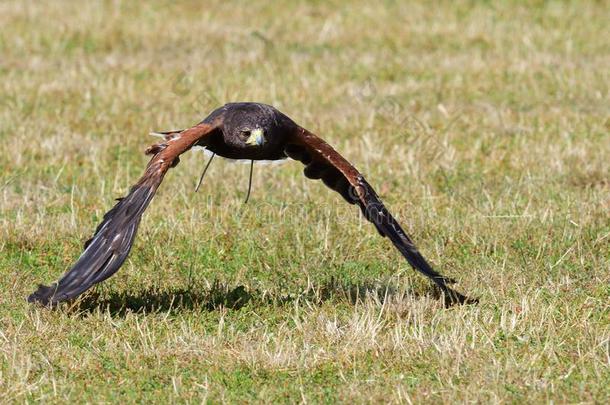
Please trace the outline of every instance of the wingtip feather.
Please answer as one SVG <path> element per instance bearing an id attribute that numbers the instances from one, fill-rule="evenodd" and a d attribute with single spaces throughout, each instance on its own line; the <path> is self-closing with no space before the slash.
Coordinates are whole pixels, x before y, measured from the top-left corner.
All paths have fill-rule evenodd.
<path id="1" fill-rule="evenodd" d="M 445 307 L 449 308 L 454 305 L 475 305 L 479 303 L 479 298 L 470 298 L 446 286 L 439 286 L 441 291 L 444 298 Z"/>
<path id="2" fill-rule="evenodd" d="M 37 290 L 28 296 L 27 301 L 30 303 L 36 303 L 40 304 L 44 306 L 48 306 L 51 302 L 55 294 L 56 290 L 56 286 L 52 285 L 53 286 L 47 286 L 39 284 Z"/>

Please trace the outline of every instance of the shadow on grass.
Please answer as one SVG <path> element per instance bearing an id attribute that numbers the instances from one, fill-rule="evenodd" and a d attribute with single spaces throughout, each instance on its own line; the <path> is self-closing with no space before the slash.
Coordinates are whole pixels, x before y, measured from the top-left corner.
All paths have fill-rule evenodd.
<path id="1" fill-rule="evenodd" d="M 271 291 L 264 291 L 253 289 L 240 285 L 233 287 L 223 283 L 216 282 L 210 286 L 191 285 L 187 288 L 172 288 L 165 290 L 151 288 L 136 292 L 111 292 L 107 295 L 92 291 L 70 305 L 68 310 L 84 315 L 99 311 L 108 312 L 113 316 L 123 317 L 128 313 L 178 313 L 184 311 L 212 311 L 222 308 L 238 310 L 247 305 L 264 306 L 281 306 L 298 301 L 306 302 L 311 305 L 322 305 L 325 301 L 345 302 L 355 305 L 369 299 L 383 304 L 387 299 L 418 299 L 424 296 L 431 296 L 437 299 L 442 298 L 441 293 L 432 287 L 424 294 L 403 287 L 399 288 L 386 284 L 363 284 L 337 283 L 334 279 L 317 287 L 312 287 L 297 294 L 283 294 Z"/>

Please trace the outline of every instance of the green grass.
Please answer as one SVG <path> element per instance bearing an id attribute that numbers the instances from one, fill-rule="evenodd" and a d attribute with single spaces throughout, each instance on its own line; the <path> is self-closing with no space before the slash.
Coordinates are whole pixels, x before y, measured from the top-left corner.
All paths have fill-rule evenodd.
<path id="1" fill-rule="evenodd" d="M 610 400 L 610 51 L 607 2 L 398 2 L 347 4 L 339 2 L 215 2 L 204 7 L 197 2 L 0 2 L 0 324 L 0 402 L 223 402 L 606 403 Z M 444 309 L 426 280 L 417 275 L 358 212 L 321 184 L 304 179 L 300 163 L 256 167 L 251 203 L 241 204 L 247 187 L 247 167 L 216 160 L 199 194 L 192 192 L 204 160 L 200 153 L 188 153 L 168 176 L 144 218 L 134 249 L 121 271 L 75 303 L 51 311 L 24 302 L 37 283 L 54 281 L 73 263 L 105 211 L 137 179 L 148 159 L 141 153 L 153 140 L 147 132 L 190 126 L 227 101 L 253 100 L 272 104 L 331 143 L 363 172 L 433 264 L 442 272 L 459 280 L 458 290 L 480 298 L 480 305 Z"/>

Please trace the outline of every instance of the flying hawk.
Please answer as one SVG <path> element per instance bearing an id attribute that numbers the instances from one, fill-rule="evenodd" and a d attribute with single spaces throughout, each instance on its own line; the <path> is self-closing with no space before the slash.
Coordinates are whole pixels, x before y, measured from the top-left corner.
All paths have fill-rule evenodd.
<path id="1" fill-rule="evenodd" d="M 467 303 L 474 302 L 447 285 L 456 282 L 436 272 L 422 256 L 412 241 L 383 204 L 373 189 L 356 168 L 322 139 L 297 124 L 287 116 L 271 106 L 258 103 L 243 102 L 227 104 L 217 109 L 197 125 L 185 130 L 159 133 L 164 137 L 164 141 L 149 147 L 145 152 L 152 156 L 143 175 L 124 197 L 106 214 L 92 237 L 85 244 L 84 251 L 74 265 L 55 283 L 50 286 L 40 285 L 37 290 L 28 297 L 28 301 L 51 305 L 75 298 L 95 284 L 104 281 L 115 273 L 124 262 L 130 251 L 143 213 L 152 199 L 168 170 L 178 164 L 180 155 L 195 146 L 202 146 L 213 153 L 229 159 L 266 160 L 279 160 L 290 158 L 304 163 L 304 175 L 311 179 L 321 179 L 325 185 L 339 193 L 349 203 L 358 205 L 366 219 L 373 223 L 382 236 L 388 237 L 413 268 L 430 278 L 442 291 L 448 303 Z"/>

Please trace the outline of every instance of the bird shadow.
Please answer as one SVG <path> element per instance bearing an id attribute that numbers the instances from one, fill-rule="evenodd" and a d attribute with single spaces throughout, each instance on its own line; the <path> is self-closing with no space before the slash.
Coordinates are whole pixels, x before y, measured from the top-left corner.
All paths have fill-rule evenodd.
<path id="1" fill-rule="evenodd" d="M 205 285 L 191 284 L 187 287 L 171 288 L 162 290 L 150 288 L 135 292 L 121 292 L 115 291 L 104 293 L 94 290 L 69 305 L 69 311 L 83 316 L 99 311 L 107 313 L 114 317 L 123 317 L 130 313 L 168 313 L 173 314 L 189 311 L 215 311 L 220 309 L 239 310 L 247 305 L 260 306 L 282 306 L 299 301 L 319 306 L 328 301 L 349 303 L 354 306 L 369 299 L 382 304 L 389 300 L 418 299 L 427 296 L 444 301 L 445 308 L 454 305 L 436 287 L 432 286 L 422 293 L 406 288 L 384 283 L 362 283 L 358 284 L 341 282 L 332 279 L 322 284 L 309 287 L 298 293 L 283 293 L 278 291 L 262 290 L 241 285 L 234 286 L 218 281 Z"/>

